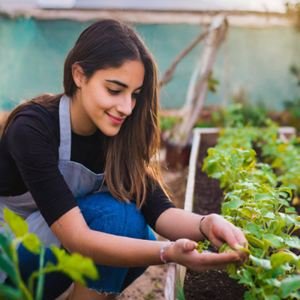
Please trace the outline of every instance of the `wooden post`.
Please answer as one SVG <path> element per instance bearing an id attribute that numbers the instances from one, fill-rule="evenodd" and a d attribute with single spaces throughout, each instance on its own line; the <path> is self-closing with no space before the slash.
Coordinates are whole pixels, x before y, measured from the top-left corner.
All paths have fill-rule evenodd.
<path id="1" fill-rule="evenodd" d="M 172 132 L 170 137 L 173 145 L 176 145 L 180 148 L 185 147 L 188 143 L 191 136 L 192 130 L 197 121 L 204 103 L 207 93 L 209 78 L 212 72 L 212 68 L 216 58 L 217 51 L 225 38 L 228 27 L 227 21 L 225 15 L 218 15 L 213 21 L 209 29 L 209 32 L 206 38 L 203 52 L 194 74 L 193 73 L 188 91 L 185 105 L 183 106 L 182 113 L 182 122 L 177 125 Z"/>

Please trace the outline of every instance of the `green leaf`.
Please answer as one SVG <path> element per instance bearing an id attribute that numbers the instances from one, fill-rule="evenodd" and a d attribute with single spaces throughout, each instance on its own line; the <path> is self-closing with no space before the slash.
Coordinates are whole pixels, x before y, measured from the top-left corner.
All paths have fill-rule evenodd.
<path id="1" fill-rule="evenodd" d="M 290 293 L 300 289 L 300 275 L 292 275 L 288 277 L 281 281 L 280 290 L 281 292 L 281 296 L 284 298 L 288 297 Z"/>
<path id="2" fill-rule="evenodd" d="M 252 235 L 248 234 L 246 234 L 246 237 L 248 241 L 251 246 L 264 249 L 265 246 L 263 241 L 259 239 Z"/>
<path id="3" fill-rule="evenodd" d="M 296 218 L 291 215 L 286 214 L 282 213 L 279 213 L 280 216 L 284 222 L 288 225 L 295 225 L 296 221 Z"/>
<path id="4" fill-rule="evenodd" d="M 99 276 L 98 272 L 93 262 L 90 258 L 84 257 L 77 253 L 68 254 L 64 250 L 54 246 L 51 249 L 55 255 L 58 261 L 57 263 L 57 267 L 64 272 L 69 276 L 75 281 L 82 284 L 86 283 L 83 276 L 96 280 Z"/>
<path id="5" fill-rule="evenodd" d="M 255 199 L 253 200 L 258 201 L 263 201 L 268 200 L 273 201 L 274 199 L 274 197 L 272 195 L 268 194 L 256 194 L 255 197 Z"/>
<path id="6" fill-rule="evenodd" d="M 1 270 L 7 274 L 10 277 L 12 281 L 16 282 L 17 276 L 13 262 L 9 260 L 9 258 L 2 254 L 0 256 L 0 270 Z"/>
<path id="7" fill-rule="evenodd" d="M 224 209 L 228 210 L 226 209 L 233 210 L 238 209 L 244 202 L 241 200 L 237 198 L 235 198 L 227 202 L 223 203 L 223 209 Z"/>
<path id="8" fill-rule="evenodd" d="M 287 199 L 291 199 L 292 197 L 292 192 L 290 188 L 284 187 L 279 187 L 279 193 L 280 197 Z"/>
<path id="9" fill-rule="evenodd" d="M 247 219 L 252 220 L 255 215 L 255 211 L 251 210 L 247 208 L 243 207 L 244 208 L 241 208 L 238 212 L 240 216 Z M 251 222 L 250 224 L 252 224 Z"/>
<path id="10" fill-rule="evenodd" d="M 296 211 L 294 207 L 286 207 L 285 210 L 286 215 L 287 214 L 291 213 L 295 213 Z"/>
<path id="11" fill-rule="evenodd" d="M 235 278 L 235 279 L 237 278 L 236 273 L 237 275 L 237 266 L 234 264 L 228 264 L 226 267 L 226 271 L 229 275 L 231 278 Z"/>
<path id="12" fill-rule="evenodd" d="M 24 219 L 23 219 L 12 211 L 5 207 L 3 210 L 4 215 L 4 219 L 16 237 L 21 237 L 25 235 L 28 231 L 28 225 Z"/>
<path id="13" fill-rule="evenodd" d="M 300 241 L 299 237 L 295 236 L 291 237 L 290 236 L 288 240 L 287 238 L 285 242 L 286 244 L 287 245 L 293 248 L 300 249 Z"/>
<path id="14" fill-rule="evenodd" d="M 280 287 L 281 282 L 277 279 L 273 278 L 269 279 L 265 279 L 264 282 L 268 284 L 269 287 L 276 287 L 276 288 Z"/>
<path id="15" fill-rule="evenodd" d="M 284 244 L 284 239 L 281 237 L 270 233 L 268 234 L 264 234 L 264 238 L 263 239 L 267 241 L 269 245 L 275 248 L 279 248 L 283 246 Z"/>
<path id="16" fill-rule="evenodd" d="M 205 250 L 207 250 L 210 245 L 210 241 L 209 240 L 205 240 L 203 241 L 199 241 L 197 244 L 196 250 L 200 253 L 201 253 Z"/>
<path id="17" fill-rule="evenodd" d="M 249 257 L 253 264 L 266 270 L 270 270 L 271 268 L 271 264 L 270 260 L 264 259 L 259 258 L 252 255 L 249 256 Z"/>
<path id="18" fill-rule="evenodd" d="M 264 299 L 267 300 L 281 300 L 281 298 L 279 296 L 275 295 L 266 295 Z"/>
<path id="19" fill-rule="evenodd" d="M 253 287 L 254 285 L 254 284 L 251 271 L 247 269 L 241 269 L 239 278 L 240 276 L 239 283 L 242 284 L 243 284 L 247 286 Z"/>
<path id="20" fill-rule="evenodd" d="M 245 224 L 244 229 L 250 233 L 251 233 L 251 235 L 250 237 L 250 234 L 247 234 L 247 240 L 249 236 L 250 239 L 251 237 L 251 236 L 258 236 L 262 236 L 262 230 L 261 226 L 260 226 L 257 224 L 250 222 L 252 223 L 248 222 L 250 223 Z"/>
<path id="21" fill-rule="evenodd" d="M 27 233 L 24 237 L 22 241 L 23 245 L 27 248 L 26 249 L 35 254 L 39 254 L 42 246 L 41 242 L 37 236 L 33 233 Z"/>
<path id="22" fill-rule="evenodd" d="M 264 214 L 264 218 L 273 219 L 275 218 L 275 214 L 272 212 L 266 212 L 268 213 Z"/>
<path id="23" fill-rule="evenodd" d="M 0 299 L 18 300 L 22 300 L 22 293 L 18 290 L 9 286 L 2 284 L 0 284 Z"/>
<path id="24" fill-rule="evenodd" d="M 2 233 L 0 233 L 0 246 L 6 255 L 11 258 L 12 256 L 12 249 L 11 245 L 12 241 L 12 236 L 10 235 L 6 232 Z"/>
<path id="25" fill-rule="evenodd" d="M 281 251 L 272 255 L 271 258 L 270 257 L 272 267 L 275 268 L 286 263 L 295 262 L 297 261 L 297 256 L 294 254 L 290 252 Z"/>
<path id="26" fill-rule="evenodd" d="M 257 300 L 257 299 L 256 295 L 251 292 L 253 291 L 246 291 L 244 295 L 244 300 Z"/>

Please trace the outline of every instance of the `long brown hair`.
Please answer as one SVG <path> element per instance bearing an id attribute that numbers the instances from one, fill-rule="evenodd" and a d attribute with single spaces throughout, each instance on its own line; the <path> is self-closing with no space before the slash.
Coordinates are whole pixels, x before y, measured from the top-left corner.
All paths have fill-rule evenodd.
<path id="1" fill-rule="evenodd" d="M 105 180 L 108 187 L 113 196 L 122 200 L 136 200 L 138 207 L 144 202 L 148 191 L 157 183 L 165 190 L 161 178 L 159 164 L 157 158 L 159 148 L 160 138 L 158 112 L 159 107 L 158 100 L 158 86 L 157 69 L 154 59 L 138 35 L 131 27 L 116 20 L 107 19 L 99 21 L 91 25 L 82 32 L 65 60 L 64 69 L 64 93 L 71 98 L 78 91 L 72 75 L 72 65 L 79 64 L 88 80 L 97 70 L 114 67 L 119 67 L 127 60 L 138 60 L 143 63 L 145 70 L 145 75 L 142 90 L 138 97 L 133 113 L 128 117 L 117 135 L 108 139 L 105 170 Z M 58 101 L 61 95 L 50 96 L 45 95 L 29 101 L 47 106 L 54 102 Z M 14 110 L 6 123 L 5 130 L 14 117 L 28 102 L 21 105 Z"/>

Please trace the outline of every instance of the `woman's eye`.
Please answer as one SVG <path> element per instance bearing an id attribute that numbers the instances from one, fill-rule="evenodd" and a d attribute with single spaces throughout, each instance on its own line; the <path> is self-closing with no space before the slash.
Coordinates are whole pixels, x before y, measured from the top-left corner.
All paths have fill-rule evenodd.
<path id="1" fill-rule="evenodd" d="M 122 91 L 118 90 L 108 89 L 108 92 L 112 95 L 116 95 L 120 93 Z"/>

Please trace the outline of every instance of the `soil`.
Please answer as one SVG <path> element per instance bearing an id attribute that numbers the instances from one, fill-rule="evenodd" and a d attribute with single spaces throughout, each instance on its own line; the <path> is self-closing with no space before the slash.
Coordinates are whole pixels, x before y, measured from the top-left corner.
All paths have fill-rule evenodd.
<path id="1" fill-rule="evenodd" d="M 234 280 L 228 277 L 227 272 L 219 270 L 214 270 L 198 273 L 187 270 L 184 285 L 185 300 L 238 300 L 243 299 L 243 295 L 246 290 Z M 207 154 L 207 149 L 214 146 L 216 143 L 217 136 L 209 134 L 211 135 L 201 135 L 200 150 L 199 148 L 197 171 L 195 179 L 194 204 L 193 211 L 200 214 L 220 213 L 221 203 L 223 199 L 223 194 L 219 186 L 219 182 L 214 179 L 208 178 L 206 174 L 202 170 L 203 159 Z"/>

